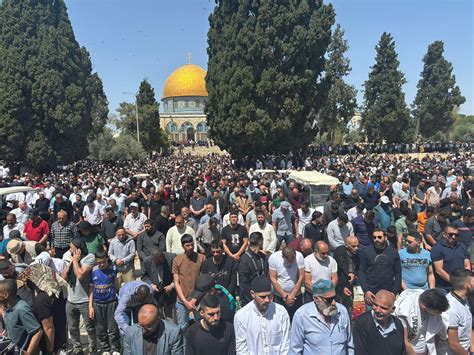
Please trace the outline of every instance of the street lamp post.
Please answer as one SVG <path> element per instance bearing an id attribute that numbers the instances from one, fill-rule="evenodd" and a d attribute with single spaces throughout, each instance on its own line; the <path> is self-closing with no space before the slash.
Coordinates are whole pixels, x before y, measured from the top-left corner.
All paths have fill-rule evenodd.
<path id="1" fill-rule="evenodd" d="M 134 95 L 135 97 L 135 107 L 136 125 L 137 137 L 137 141 L 140 142 L 139 125 L 138 105 L 138 99 L 137 96 L 139 95 L 131 92 L 123 92 L 123 94 Z"/>

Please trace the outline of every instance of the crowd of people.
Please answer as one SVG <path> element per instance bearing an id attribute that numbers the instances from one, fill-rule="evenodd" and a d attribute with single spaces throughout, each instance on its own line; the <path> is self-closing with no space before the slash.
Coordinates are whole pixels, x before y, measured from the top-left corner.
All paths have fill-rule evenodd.
<path id="1" fill-rule="evenodd" d="M 0 314 L 4 331 L 0 343 L 28 354 L 83 353 L 106 354 L 467 354 L 474 349 L 471 339 L 474 248 L 471 244 L 474 227 L 474 184 L 470 144 L 457 152 L 416 157 L 390 154 L 306 155 L 303 160 L 290 156 L 237 163 L 224 155 L 154 157 L 144 161 L 101 162 L 81 161 L 49 174 L 10 174 L 2 178 L 1 186 L 30 186 L 32 191 L 4 195 L 4 208 L 8 209 L 0 244 Z M 339 178 L 340 184 L 328 187 L 327 201 L 320 207 L 310 205 L 307 188 L 290 179 L 286 172 L 261 170 L 279 168 L 316 170 Z"/>

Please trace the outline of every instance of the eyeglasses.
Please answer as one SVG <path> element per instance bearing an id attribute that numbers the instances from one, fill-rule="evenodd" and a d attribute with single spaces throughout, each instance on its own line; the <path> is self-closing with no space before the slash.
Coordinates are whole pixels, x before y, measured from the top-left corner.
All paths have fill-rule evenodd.
<path id="1" fill-rule="evenodd" d="M 371 237 L 375 240 L 383 240 L 385 236 L 386 235 L 375 235 Z"/>

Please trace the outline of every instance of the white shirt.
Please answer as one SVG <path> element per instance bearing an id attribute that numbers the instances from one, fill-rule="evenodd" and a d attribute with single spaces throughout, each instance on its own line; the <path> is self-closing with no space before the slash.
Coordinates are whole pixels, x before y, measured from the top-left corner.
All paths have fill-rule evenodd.
<path id="1" fill-rule="evenodd" d="M 14 209 L 9 213 L 15 214 L 17 222 L 24 224 L 27 222 L 30 209 L 28 206 L 25 210 L 22 211 L 19 207 Z"/>
<path id="2" fill-rule="evenodd" d="M 98 188 L 97 189 L 96 193 L 101 195 L 105 198 L 107 198 L 109 195 L 109 189 L 106 187 L 103 188 L 105 189 L 101 189 L 100 187 Z"/>
<path id="3" fill-rule="evenodd" d="M 125 202 L 127 198 L 127 196 L 126 195 L 122 193 L 120 195 L 116 195 L 114 192 L 109 198 L 109 199 L 111 198 L 115 200 L 117 205 L 120 212 L 123 212 L 125 209 Z"/>
<path id="4" fill-rule="evenodd" d="M 25 201 L 29 207 L 34 207 L 37 199 L 39 199 L 39 195 L 37 192 L 33 191 L 28 191 L 26 195 Z"/>
<path id="5" fill-rule="evenodd" d="M 298 226 L 298 231 L 299 235 L 304 237 L 303 234 L 305 225 L 311 221 L 312 215 L 315 210 L 316 209 L 310 208 L 309 209 L 307 214 L 305 214 L 300 207 L 298 210 L 297 208 Z"/>
<path id="6" fill-rule="evenodd" d="M 53 194 L 55 190 L 56 189 L 52 186 L 48 187 L 50 188 L 44 187 L 44 189 L 43 190 L 45 194 L 45 197 L 50 200 L 51 200 Z"/>
<path id="7" fill-rule="evenodd" d="M 349 221 L 350 222 L 357 217 L 358 217 L 356 206 L 355 206 L 351 208 L 347 211 L 347 214 Z M 365 215 L 366 211 L 366 209 L 364 209 L 362 215 L 363 216 Z"/>
<path id="8" fill-rule="evenodd" d="M 249 231 L 249 235 L 254 232 L 258 232 L 262 233 L 263 237 L 263 249 L 264 251 L 268 251 L 272 253 L 274 253 L 276 248 L 277 240 L 276 234 L 274 229 L 272 225 L 265 222 L 265 224 L 263 228 L 258 224 L 260 223 L 256 223 L 250 226 Z"/>
<path id="9" fill-rule="evenodd" d="M 102 222 L 102 218 L 103 218 L 102 212 L 100 206 L 94 203 L 94 207 L 91 209 L 87 204 L 85 205 L 83 210 L 83 214 L 82 214 L 85 220 L 89 222 L 92 226 L 98 225 Z"/>
<path id="10" fill-rule="evenodd" d="M 330 255 L 326 260 L 322 262 L 317 259 L 314 253 L 307 256 L 304 260 L 305 268 L 305 272 L 311 273 L 311 279 L 313 283 L 319 279 L 324 279 L 332 281 L 332 274 L 337 273 L 337 269 L 338 270 L 336 261 Z"/>
<path id="11" fill-rule="evenodd" d="M 134 217 L 132 213 L 129 213 L 126 217 L 124 221 L 124 228 L 130 230 L 134 232 L 140 232 L 144 230 L 144 223 L 147 219 L 147 217 L 142 213 L 138 212 L 136 217 Z"/>
<path id="12" fill-rule="evenodd" d="M 339 226 L 338 219 L 335 219 L 328 224 L 327 231 L 328 240 L 330 245 L 331 250 L 333 251 L 339 246 L 344 245 L 345 241 L 347 237 L 354 234 L 354 231 L 352 223 L 350 221 L 341 227 Z"/>
<path id="13" fill-rule="evenodd" d="M 469 304 L 469 302 L 462 303 L 451 294 L 453 293 L 449 293 L 447 297 L 450 306 L 448 310 L 446 311 L 449 316 L 449 323 L 448 327 L 457 329 L 459 342 L 462 347 L 467 351 L 469 351 L 471 341 L 472 321 L 472 316 Z"/>
<path id="14" fill-rule="evenodd" d="M 290 322 L 288 314 L 285 308 L 281 305 L 271 302 L 265 314 L 262 314 L 257 308 L 254 301 L 252 301 L 235 313 L 234 323 L 237 354 L 248 355 L 286 355 L 289 350 L 289 336 Z"/>
<path id="15" fill-rule="evenodd" d="M 181 238 L 184 234 L 188 234 L 192 236 L 194 240 L 194 251 L 198 252 L 197 251 L 197 245 L 195 237 L 195 233 L 193 229 L 186 225 L 186 227 L 180 230 L 175 226 L 171 227 L 168 231 L 166 237 L 166 252 L 178 254 L 183 254 L 184 250 L 181 243 Z"/>
<path id="16" fill-rule="evenodd" d="M 305 266 L 303 254 L 297 251 L 296 252 L 296 260 L 290 264 L 284 259 L 282 255 L 282 251 L 278 251 L 271 255 L 268 260 L 269 265 L 269 269 L 276 273 L 278 283 L 286 293 L 290 293 L 293 289 L 298 279 L 298 274 L 300 269 L 303 269 L 303 274 Z M 279 295 L 274 288 L 274 294 Z"/>
<path id="17" fill-rule="evenodd" d="M 4 238 L 2 239 L 9 239 L 9 233 L 14 230 L 18 230 L 21 234 L 23 234 L 24 226 L 24 224 L 17 222 L 11 229 L 8 225 L 7 223 L 3 228 L 3 234 Z"/>
<path id="18" fill-rule="evenodd" d="M 230 215 L 230 213 L 228 213 L 223 217 L 222 222 L 223 223 L 222 228 L 223 228 L 230 224 L 230 219 L 229 221 Z M 238 217 L 238 224 L 245 226 L 245 222 L 241 214 L 239 212 Z"/>

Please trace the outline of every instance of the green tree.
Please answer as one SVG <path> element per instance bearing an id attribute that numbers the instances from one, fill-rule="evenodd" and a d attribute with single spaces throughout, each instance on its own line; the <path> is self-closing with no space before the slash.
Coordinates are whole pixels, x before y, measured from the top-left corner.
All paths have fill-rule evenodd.
<path id="1" fill-rule="evenodd" d="M 395 49 L 395 43 L 392 36 L 388 33 L 384 32 L 375 48 L 376 50 L 376 62 L 371 68 L 368 79 L 364 84 L 365 89 L 364 94 L 364 105 L 362 115 L 362 127 L 367 137 L 369 142 L 380 142 L 384 140 L 389 143 L 407 141 L 411 139 L 410 132 L 412 135 L 412 121 L 410 117 L 410 112 L 406 104 L 402 87 L 406 82 L 404 74 L 399 69 L 399 65 L 398 56 Z"/>
<path id="2" fill-rule="evenodd" d="M 208 69 L 206 80 L 208 95 L 206 111 L 211 137 L 221 149 L 225 149 L 235 157 L 283 152 L 300 148 L 311 142 L 315 135 L 312 124 L 327 97 L 330 83 L 323 75 L 326 51 L 331 39 L 331 28 L 334 23 L 335 14 L 332 5 L 323 5 L 321 1 L 307 0 L 294 1 L 280 0 L 247 0 L 241 1 L 219 0 L 209 19 L 210 27 L 208 34 Z"/>
<path id="3" fill-rule="evenodd" d="M 418 90 L 415 98 L 413 114 L 416 119 L 415 139 L 420 132 L 423 137 L 428 138 L 439 132 L 447 132 L 452 126 L 454 122 L 453 110 L 465 102 L 465 98 L 461 94 L 460 88 L 456 85 L 456 81 L 455 77 L 452 73 L 453 68 L 451 63 L 444 58 L 444 43 L 441 41 L 436 41 L 428 46 L 428 50 L 423 59 L 424 64 L 420 79 L 417 85 Z"/>
<path id="4" fill-rule="evenodd" d="M 145 150 L 149 152 L 154 151 L 159 151 L 159 149 L 163 147 L 163 134 L 160 127 L 159 105 L 156 99 L 154 90 L 148 81 L 145 78 L 140 84 L 138 94 L 136 99 L 138 106 L 139 114 L 142 118 L 141 120 L 142 124 L 140 127 L 140 140 Z"/>
<path id="5" fill-rule="evenodd" d="M 319 121 L 320 134 L 328 132 L 330 136 L 330 142 L 334 143 L 337 136 L 348 132 L 347 126 L 349 121 L 354 115 L 357 104 L 356 99 L 357 91 L 354 87 L 344 82 L 344 78 L 351 73 L 350 60 L 344 56 L 349 48 L 348 44 L 344 37 L 344 31 L 338 23 L 332 35 L 331 42 L 328 48 L 329 55 L 325 67 L 327 78 L 330 80 L 331 86 L 326 104 L 322 107 L 319 113 Z"/>
<path id="6" fill-rule="evenodd" d="M 87 156 L 88 152 L 87 138 L 92 128 L 93 120 L 103 115 L 99 113 L 97 98 L 104 95 L 98 76 L 92 76 L 92 69 L 88 51 L 77 43 L 68 16 L 64 0 L 29 1 L 25 0 L 5 0 L 0 5 L 0 140 L 0 155 L 8 161 L 21 160 L 33 167 L 43 170 L 53 167 L 58 163 L 68 163 Z M 95 106 L 97 111 L 93 112 Z"/>
<path id="7" fill-rule="evenodd" d="M 146 153 L 140 143 L 136 139 L 136 137 L 124 132 L 120 133 L 119 135 L 115 136 L 110 128 L 106 127 L 100 133 L 91 140 L 90 145 L 90 158 L 105 161 L 132 160 L 138 160 L 146 158 Z"/>
<path id="8" fill-rule="evenodd" d="M 140 84 L 138 93 L 136 97 L 136 104 L 122 102 L 117 110 L 121 119 L 118 122 L 118 128 L 125 132 L 131 136 L 136 136 L 137 121 L 136 110 L 138 105 L 138 118 L 140 141 L 146 152 L 158 151 L 169 147 L 168 138 L 164 131 L 160 128 L 159 105 L 155 97 L 154 90 L 146 78 Z"/>
<path id="9" fill-rule="evenodd" d="M 94 73 L 90 78 L 88 82 L 88 87 L 91 94 L 92 100 L 91 114 L 92 122 L 92 129 L 90 132 L 90 136 L 96 136 L 102 132 L 106 124 L 107 124 L 109 111 L 108 106 L 108 101 L 103 89 L 103 85 L 101 80 L 97 73 Z"/>

